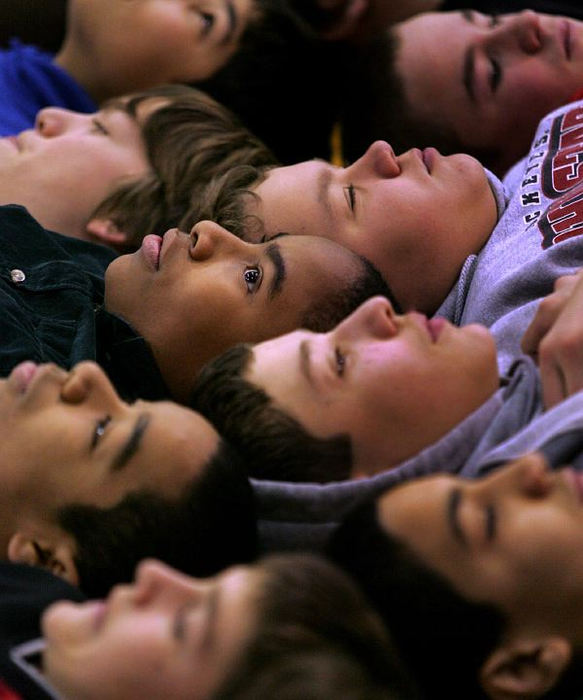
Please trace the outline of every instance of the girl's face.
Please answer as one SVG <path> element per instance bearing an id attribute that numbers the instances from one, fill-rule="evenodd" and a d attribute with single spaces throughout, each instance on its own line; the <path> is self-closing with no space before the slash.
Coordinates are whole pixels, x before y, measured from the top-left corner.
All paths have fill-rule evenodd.
<path id="1" fill-rule="evenodd" d="M 134 584 L 115 587 L 106 600 L 81 603 L 57 602 L 44 613 L 42 626 L 47 645 L 43 661 L 46 674 L 56 689 L 66 697 L 120 699 L 133 697 L 208 698 L 230 671 L 251 635 L 256 619 L 257 600 L 262 588 L 263 577 L 259 569 L 241 566 L 229 569 L 213 578 L 200 580 L 182 574 L 156 561 L 146 561 L 139 565 Z"/>

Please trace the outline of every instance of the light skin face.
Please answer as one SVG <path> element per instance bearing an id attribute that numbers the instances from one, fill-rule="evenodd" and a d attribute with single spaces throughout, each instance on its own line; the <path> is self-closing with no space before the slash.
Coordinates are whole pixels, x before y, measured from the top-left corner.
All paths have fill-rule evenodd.
<path id="1" fill-rule="evenodd" d="M 189 83 L 207 78 L 227 62 L 236 49 L 242 32 L 252 10 L 252 0 L 118 0 L 74 0 L 69 7 L 68 30 L 66 39 L 56 59 L 57 64 L 69 72 L 88 92 L 98 102 L 111 97 L 165 83 Z"/>
<path id="2" fill-rule="evenodd" d="M 17 366 L 7 379 L 0 381 L 0 439 L 2 443 L 0 509 L 2 513 L 1 544 L 11 560 L 35 563 L 32 540 L 55 536 L 52 514 L 60 507 L 72 503 L 92 504 L 102 507 L 110 507 L 118 503 L 128 492 L 144 489 L 174 500 L 200 474 L 218 447 L 218 434 L 200 415 L 169 402 L 139 402 L 129 405 L 121 400 L 101 369 L 92 362 L 81 363 L 68 373 L 53 365 L 37 365 L 27 362 Z"/>
<path id="3" fill-rule="evenodd" d="M 469 156 L 461 154 L 444 158 L 434 149 L 427 149 L 425 153 L 415 149 L 397 157 L 387 142 L 377 141 L 371 145 L 364 155 L 347 168 L 341 168 L 316 160 L 271 170 L 265 179 L 254 189 L 260 201 L 249 200 L 249 211 L 257 214 L 264 223 L 264 233 L 268 236 L 282 230 L 293 233 L 323 236 L 342 244 L 369 259 L 383 275 L 403 309 L 416 309 L 432 314 L 444 299 L 455 281 L 466 257 L 480 249 L 494 228 L 497 218 L 496 203 L 481 164 Z"/>
<path id="4" fill-rule="evenodd" d="M 62 602 L 54 604 L 44 615 L 42 626 L 47 645 L 43 660 L 44 669 L 52 683 L 66 697 L 121 699 L 130 697 L 207 698 L 226 676 L 243 650 L 254 628 L 258 595 L 262 586 L 263 577 L 260 569 L 245 567 L 232 568 L 213 578 L 204 580 L 193 579 L 155 561 L 146 561 L 139 565 L 134 584 L 114 588 L 105 601 L 92 601 L 81 604 Z"/>
<path id="5" fill-rule="evenodd" d="M 581 476 L 568 467 L 551 473 L 542 455 L 528 455 L 480 480 L 473 481 L 442 475 L 416 480 L 386 493 L 379 501 L 378 511 L 380 524 L 394 535 L 405 540 L 424 561 L 443 575 L 465 596 L 473 600 L 493 603 L 508 615 L 510 631 L 551 629 L 574 640 L 580 639 L 583 580 L 583 493 Z"/>
<path id="6" fill-rule="evenodd" d="M 376 473 L 402 462 L 442 436 L 487 399 L 498 387 L 494 342 L 486 329 L 476 325 L 457 328 L 441 319 L 427 320 L 425 316 L 412 312 L 403 316 L 396 315 L 387 301 L 379 296 L 366 302 L 327 335 L 299 331 L 257 345 L 253 350 L 254 359 L 245 373 L 246 378 L 266 391 L 277 405 L 298 420 L 312 434 L 318 437 L 328 437 L 343 433 L 350 435 L 353 451 L 353 476 Z"/>
<path id="7" fill-rule="evenodd" d="M 474 12 L 429 13 L 412 18 L 401 24 L 395 31 L 400 43 L 396 64 L 397 71 L 404 81 L 405 94 L 415 117 L 435 124 L 436 114 L 442 119 L 442 123 L 452 127 L 460 140 L 470 152 L 479 149 L 493 149 L 499 152 L 496 161 L 487 165 L 500 174 L 527 153 L 538 122 L 550 111 L 569 101 L 574 92 L 580 89 L 583 72 L 583 22 L 526 10 L 520 13 L 492 16 Z"/>
<path id="8" fill-rule="evenodd" d="M 163 376 L 173 396 L 180 401 L 187 401 L 197 372 L 204 363 L 238 342 L 257 342 L 299 327 L 308 309 L 335 289 L 343 289 L 362 272 L 359 261 L 343 247 L 321 238 L 302 239 L 294 236 L 283 236 L 269 243 L 257 245 L 244 242 L 213 222 L 199 222 L 189 236 L 174 229 L 166 233 L 163 239 L 157 236 L 147 236 L 138 252 L 115 259 L 107 269 L 105 302 L 108 310 L 125 318 L 150 344 Z"/>
<path id="9" fill-rule="evenodd" d="M 0 139 L 0 204 L 22 204 L 44 227 L 62 234 L 82 238 L 90 238 L 86 226 L 93 211 L 117 186 L 131 178 L 139 177 L 150 171 L 138 122 L 125 112 L 118 109 L 107 109 L 94 114 L 82 114 L 58 108 L 46 108 L 39 112 L 33 129 L 24 131 L 17 136 Z M 150 100 L 141 106 L 137 116 L 144 115 L 156 105 L 160 105 L 160 100 Z"/>

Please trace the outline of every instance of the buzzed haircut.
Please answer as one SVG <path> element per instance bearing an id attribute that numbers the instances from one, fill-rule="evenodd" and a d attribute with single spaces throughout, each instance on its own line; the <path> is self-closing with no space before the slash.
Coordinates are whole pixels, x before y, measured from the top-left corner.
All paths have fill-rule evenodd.
<path id="1" fill-rule="evenodd" d="M 75 539 L 76 549 L 74 558 L 79 575 L 81 589 L 90 597 L 102 597 L 114 584 L 132 580 L 136 564 L 145 557 L 155 557 L 193 576 L 209 576 L 233 564 L 251 561 L 257 554 L 257 531 L 254 498 L 239 455 L 222 439 L 215 453 L 209 460 L 201 476 L 196 476 L 177 500 L 166 499 L 151 491 L 139 490 L 129 493 L 116 506 L 105 508 L 72 502 L 56 512 L 56 522 Z"/>

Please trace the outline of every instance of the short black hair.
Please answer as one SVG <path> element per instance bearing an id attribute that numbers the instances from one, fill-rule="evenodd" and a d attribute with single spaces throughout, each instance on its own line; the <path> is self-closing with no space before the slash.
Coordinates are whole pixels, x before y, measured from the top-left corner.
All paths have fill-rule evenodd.
<path id="1" fill-rule="evenodd" d="M 370 499 L 351 512 L 332 535 L 326 550 L 327 555 L 357 581 L 384 621 L 398 650 L 418 681 L 427 697 L 468 698 L 475 700 L 486 697 L 479 684 L 478 673 L 482 664 L 500 640 L 506 625 L 503 613 L 491 604 L 469 601 L 459 594 L 447 580 L 424 563 L 408 545 L 383 529 L 378 518 L 378 499 Z"/>
<path id="2" fill-rule="evenodd" d="M 352 465 L 352 453 L 349 436 L 339 435 L 324 439 L 311 436 L 298 421 L 273 405 L 272 399 L 262 390 L 243 376 L 253 357 L 251 344 L 239 344 L 211 361 L 199 373 L 191 397 L 191 407 L 203 414 L 229 442 L 241 453 L 250 476 L 260 479 L 284 481 L 328 482 L 348 478 Z"/>
<path id="3" fill-rule="evenodd" d="M 81 589 L 90 597 L 102 597 L 114 584 L 132 580 L 136 564 L 145 557 L 155 557 L 193 576 L 208 576 L 232 564 L 251 561 L 257 553 L 257 529 L 253 494 L 238 454 L 222 439 L 215 453 L 206 465 L 203 473 L 192 481 L 177 500 L 169 500 L 149 491 L 135 491 L 128 494 L 115 506 L 108 508 L 76 503 L 66 505 L 57 512 L 57 524 L 74 537 L 76 543 L 75 562 L 78 571 Z"/>

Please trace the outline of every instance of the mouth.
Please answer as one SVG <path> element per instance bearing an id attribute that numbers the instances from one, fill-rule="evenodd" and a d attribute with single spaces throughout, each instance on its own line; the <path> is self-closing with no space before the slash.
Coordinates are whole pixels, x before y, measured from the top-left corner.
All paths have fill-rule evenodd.
<path id="1" fill-rule="evenodd" d="M 163 241 L 162 237 L 154 234 L 149 234 L 142 240 L 141 250 L 144 257 L 149 266 L 155 271 L 158 271 L 160 262 L 160 257 Z"/>
<path id="2" fill-rule="evenodd" d="M 8 381 L 11 387 L 19 394 L 25 394 L 40 368 L 37 364 L 31 361 L 25 361 L 14 367 L 9 376 Z"/>
<path id="3" fill-rule="evenodd" d="M 429 174 L 431 174 L 435 164 L 436 158 L 440 155 L 436 148 L 431 147 L 427 147 L 422 152 L 422 159 L 425 166 Z"/>
<path id="4" fill-rule="evenodd" d="M 427 320 L 427 328 L 434 343 L 436 343 L 447 324 L 446 318 L 439 317 L 435 317 Z"/>

